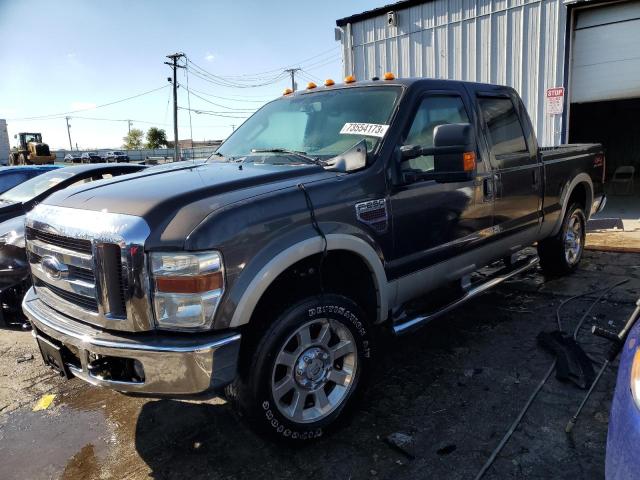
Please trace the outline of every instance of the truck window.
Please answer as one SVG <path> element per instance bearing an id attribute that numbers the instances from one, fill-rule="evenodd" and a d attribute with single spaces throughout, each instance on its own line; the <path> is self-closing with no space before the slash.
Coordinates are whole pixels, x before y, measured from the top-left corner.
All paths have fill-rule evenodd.
<path id="1" fill-rule="evenodd" d="M 433 147 L 433 135 L 436 127 L 443 124 L 460 123 L 469 123 L 469 118 L 461 98 L 457 96 L 433 96 L 423 99 L 417 111 L 403 145 L 419 145 L 423 147 Z M 419 174 L 430 174 L 434 168 L 434 160 L 432 155 L 418 157 L 402 163 L 403 172 Z"/>
<path id="2" fill-rule="evenodd" d="M 493 153 L 501 168 L 506 168 L 530 163 L 523 129 L 511 99 L 507 98 L 479 97 L 479 103 L 487 129 L 487 136 Z"/>

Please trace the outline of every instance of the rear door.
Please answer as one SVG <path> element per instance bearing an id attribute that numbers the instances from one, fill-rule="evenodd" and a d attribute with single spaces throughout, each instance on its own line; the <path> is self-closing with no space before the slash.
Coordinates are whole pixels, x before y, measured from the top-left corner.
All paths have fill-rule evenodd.
<path id="1" fill-rule="evenodd" d="M 494 227 L 496 233 L 514 234 L 530 228 L 538 228 L 541 220 L 542 177 L 535 138 L 530 130 L 530 123 L 522 105 L 515 92 L 506 89 L 502 91 L 479 92 L 476 99 L 483 124 L 489 157 L 494 174 Z"/>

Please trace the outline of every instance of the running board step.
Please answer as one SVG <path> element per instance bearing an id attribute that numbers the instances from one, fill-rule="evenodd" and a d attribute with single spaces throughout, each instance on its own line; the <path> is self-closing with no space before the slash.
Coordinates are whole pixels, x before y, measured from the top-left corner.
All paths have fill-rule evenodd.
<path id="1" fill-rule="evenodd" d="M 536 255 L 521 260 L 499 271 L 481 283 L 473 284 L 464 292 L 462 296 L 434 312 L 426 314 L 420 314 L 408 318 L 404 317 L 394 322 L 393 331 L 396 335 L 401 335 L 412 331 L 447 313 L 462 304 L 491 288 L 516 275 L 532 268 L 539 263 L 539 259 Z"/>

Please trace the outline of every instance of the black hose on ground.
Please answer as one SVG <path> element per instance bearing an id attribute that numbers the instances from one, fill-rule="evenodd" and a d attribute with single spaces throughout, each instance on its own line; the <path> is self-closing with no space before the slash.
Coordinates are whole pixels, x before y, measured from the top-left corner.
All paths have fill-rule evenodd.
<path id="1" fill-rule="evenodd" d="M 540 391 L 543 387 L 555 369 L 557 360 L 554 359 L 546 373 L 529 398 L 520 412 L 486 462 L 476 476 L 474 480 L 479 480 L 484 476 L 508 441 L 517 428 Z M 603 292 L 592 303 L 583 315 L 575 328 L 573 338 L 576 339 L 579 331 L 586 318 L 596 304 L 608 293 L 615 288 L 627 282 L 627 279 L 607 287 L 586 292 L 566 299 L 561 302 L 556 311 L 556 317 L 559 330 L 563 331 L 560 315 L 560 311 L 562 307 L 573 300 L 597 293 Z"/>

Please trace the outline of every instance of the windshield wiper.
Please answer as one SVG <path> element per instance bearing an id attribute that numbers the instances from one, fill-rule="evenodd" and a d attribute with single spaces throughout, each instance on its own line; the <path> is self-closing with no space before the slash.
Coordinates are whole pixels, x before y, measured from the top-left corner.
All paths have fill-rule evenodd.
<path id="1" fill-rule="evenodd" d="M 282 153 L 292 155 L 318 165 L 323 165 L 326 163 L 318 158 L 311 157 L 305 152 L 292 150 L 281 148 L 277 148 L 255 149 L 255 148 L 250 151 L 253 153 Z"/>

